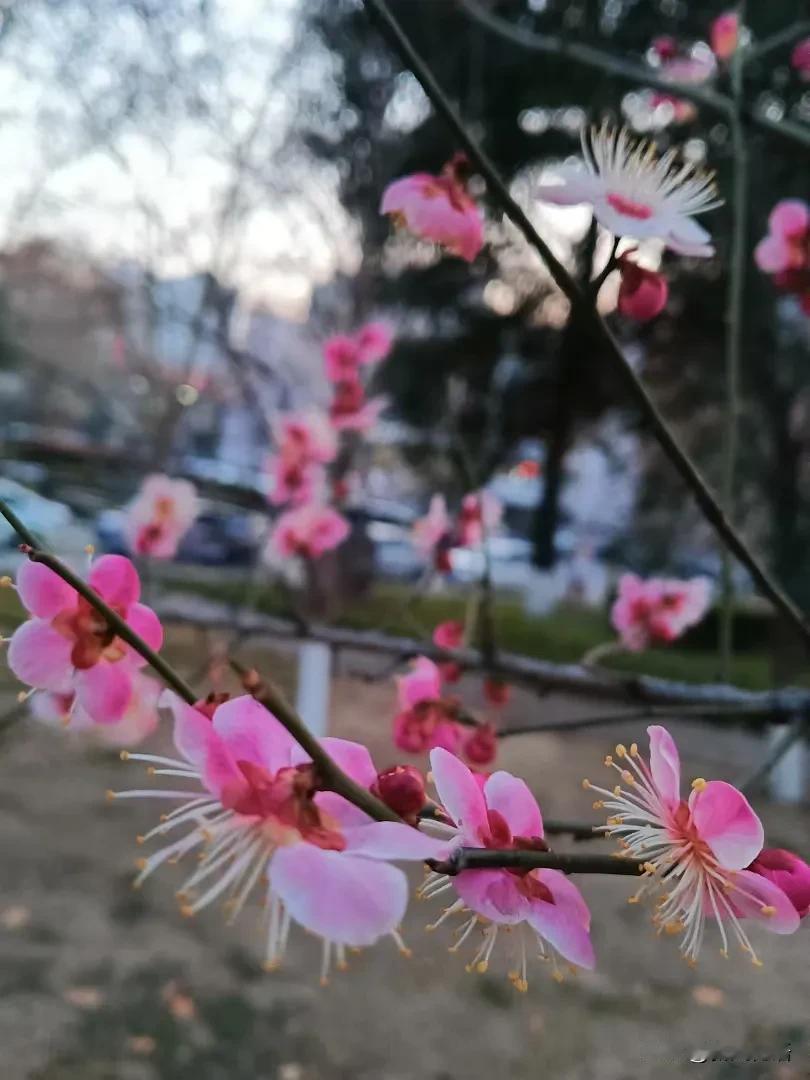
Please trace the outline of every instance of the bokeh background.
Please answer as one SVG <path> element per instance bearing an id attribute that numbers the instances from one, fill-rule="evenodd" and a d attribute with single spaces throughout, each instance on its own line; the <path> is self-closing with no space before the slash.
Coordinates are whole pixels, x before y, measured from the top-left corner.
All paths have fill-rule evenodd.
<path id="1" fill-rule="evenodd" d="M 424 571 L 409 530 L 437 489 L 454 499 L 477 485 L 501 500 L 505 518 L 490 543 L 500 645 L 548 660 L 572 661 L 610 635 L 607 608 L 619 572 L 721 575 L 717 543 L 600 356 L 585 348 L 543 266 L 499 213 L 489 212 L 486 250 L 471 267 L 393 230 L 377 210 L 385 184 L 408 171 L 437 171 L 458 147 L 357 0 L 7 0 L 0 4 L 0 494 L 50 546 L 75 559 L 87 544 L 121 550 L 121 509 L 149 471 L 194 479 L 205 505 L 175 564 L 150 571 L 151 595 L 220 614 L 245 598 L 268 615 L 287 612 L 290 598 L 258 565 L 267 527 L 265 459 L 274 415 L 328 400 L 320 348 L 325 337 L 382 316 L 396 328 L 395 350 L 374 376 L 392 404 L 364 446 L 350 512 L 354 535 L 323 570 L 332 620 L 422 637 L 441 619 L 459 614 L 482 571 L 481 553 L 456 549 L 448 582 L 422 594 Z M 282 975 L 262 975 L 254 916 L 229 929 L 213 912 L 189 924 L 175 913 L 171 873 L 134 895 L 129 888 L 135 840 L 150 814 L 104 808 L 103 790 L 122 785 L 115 755 L 39 726 L 15 700 L 18 687 L 3 669 L 0 732 L 0 1074 L 34 1080 L 451 1080 L 539 1076 L 608 1080 L 694 1074 L 697 1050 L 775 1060 L 702 1064 L 711 1076 L 789 1078 L 810 1075 L 806 935 L 763 943 L 764 972 L 713 953 L 693 972 L 625 900 L 622 882 L 588 880 L 600 970 L 557 987 L 541 968 L 523 998 L 497 973 L 468 977 L 439 934 L 422 939 L 430 915 L 414 904 L 406 929 L 414 960 L 378 949 L 321 992 L 314 944 L 299 938 Z M 575 64 L 564 53 L 565 42 L 589 43 L 633 64 L 657 64 L 652 40 L 670 34 L 697 60 L 707 60 L 709 24 L 726 4 L 676 0 L 391 0 L 391 6 L 553 250 L 584 281 L 600 266 L 611 244 L 585 209 L 541 206 L 535 192 L 577 148 L 582 123 L 609 117 L 716 170 L 720 193 L 731 191 L 734 167 L 727 119 L 701 106 L 684 118 L 632 79 Z M 810 90 L 790 65 L 788 44 L 746 67 L 744 119 L 750 171 L 735 521 L 800 606 L 810 604 L 810 318 L 755 267 L 752 253 L 779 198 L 810 198 L 809 148 L 767 125 L 810 125 Z M 645 243 L 640 256 L 670 281 L 668 309 L 649 325 L 615 323 L 625 351 L 712 485 L 722 479 L 730 208 L 707 216 L 718 257 L 697 263 Z M 510 739 L 498 760 L 530 781 L 550 817 L 588 817 L 578 780 L 595 770 L 614 736 L 611 729 Z M 368 740 L 381 767 L 397 758 L 389 736 L 395 689 L 380 660 L 348 651 L 334 671 L 330 719 L 332 733 Z M 750 690 L 806 681 L 804 657 L 739 572 L 731 681 Z M 678 722 L 688 770 L 734 780 L 761 761 L 769 736 L 762 726 Z M 719 677 L 716 612 L 674 648 L 614 661 L 621 668 L 701 683 Z M 771 842 L 807 851 L 801 746 L 791 762 L 790 805 L 761 796 Z M 755 44 L 808 16 L 803 2 L 750 3 L 744 19 Z M 575 719 L 600 704 L 516 693 L 507 718 Z M 175 626 L 169 656 L 189 674 L 220 638 Z M 246 653 L 296 690 L 296 650 L 264 641 Z M 14 572 L 16 538 L 0 523 L 0 571 Z M 20 617 L 12 592 L 0 591 L 0 627 L 7 633 Z M 556 53 L 525 47 L 529 34 L 558 35 Z M 617 289 L 609 280 L 599 304 L 610 319 Z M 485 25 L 491 15 L 509 22 L 515 41 Z M 624 742 L 643 733 L 636 721 L 621 727 Z M 475 704 L 481 687 L 472 679 L 461 690 Z"/>

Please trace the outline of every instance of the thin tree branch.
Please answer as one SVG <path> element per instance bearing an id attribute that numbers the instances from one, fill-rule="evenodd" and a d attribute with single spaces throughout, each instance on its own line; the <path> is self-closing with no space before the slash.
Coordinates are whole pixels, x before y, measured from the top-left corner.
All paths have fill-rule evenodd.
<path id="1" fill-rule="evenodd" d="M 468 16 L 488 31 L 526 50 L 570 59 L 582 65 L 617 77 L 631 84 L 648 86 L 710 108 L 727 117 L 731 115 L 733 109 L 731 100 L 726 96 L 704 85 L 679 83 L 656 72 L 648 66 L 619 58 L 606 51 L 561 36 L 526 31 L 507 20 L 482 8 L 476 0 L 459 0 L 460 7 Z M 744 120 L 752 125 L 810 148 L 810 128 L 789 121 L 771 120 L 752 111 L 745 111 Z M 755 49 L 749 56 L 752 60 L 758 54 Z M 764 51 L 784 43 L 784 39 Z"/>
<path id="2" fill-rule="evenodd" d="M 742 347 L 747 246 L 748 196 L 748 149 L 741 116 L 743 97 L 743 67 L 742 52 L 738 47 L 731 59 L 730 76 L 732 95 L 732 110 L 729 117 L 731 135 L 733 180 L 732 203 L 732 236 L 726 314 L 726 366 L 725 441 L 723 460 L 722 499 L 724 513 L 732 523 L 735 516 L 735 489 L 740 401 L 740 376 Z M 721 552 L 722 562 L 720 618 L 720 676 L 725 681 L 729 681 L 733 656 L 733 631 L 735 596 L 732 559 L 728 546 L 723 545 Z M 742 0 L 737 9 L 741 24 L 745 19 L 745 4 Z"/>
<path id="3" fill-rule="evenodd" d="M 403 820 L 367 790 L 353 780 L 336 764 L 278 688 L 274 684 L 260 676 L 255 670 L 246 668 L 232 659 L 231 666 L 240 678 L 244 689 L 273 714 L 311 758 L 323 783 L 327 789 L 341 795 L 375 820 L 399 822 Z"/>
<path id="4" fill-rule="evenodd" d="M 804 36 L 810 34 L 810 20 L 801 20 L 763 39 L 757 44 L 750 47 L 743 52 L 742 63 L 745 68 L 753 62 L 761 60 L 772 52 L 792 44 Z"/>
<path id="5" fill-rule="evenodd" d="M 32 548 L 38 548 L 39 542 L 36 538 L 21 521 L 4 500 L 0 500 L 0 513 L 17 533 L 23 543 Z"/>
<path id="6" fill-rule="evenodd" d="M 760 590 L 784 615 L 806 646 L 810 646 L 810 624 L 750 550 L 741 536 L 731 524 L 701 474 L 676 439 L 603 320 L 563 265 L 536 231 L 525 212 L 513 198 L 494 164 L 462 122 L 453 106 L 391 12 L 385 0 L 364 0 L 366 8 L 381 24 L 404 63 L 412 72 L 437 111 L 445 120 L 488 184 L 491 196 L 523 234 L 527 241 L 542 257 L 554 281 L 576 309 L 576 313 L 591 332 L 595 346 L 602 348 L 624 379 L 628 393 L 648 423 L 654 436 L 689 489 L 707 521 L 745 567 Z"/>
<path id="7" fill-rule="evenodd" d="M 579 873 L 620 875 L 637 877 L 645 871 L 645 862 L 618 855 L 596 855 L 558 854 L 549 852 L 518 850 L 498 850 L 479 848 L 461 848 L 448 859 L 441 861 L 429 860 L 428 864 L 435 872 L 452 876 L 467 870 L 500 868 L 525 870 L 540 869 L 554 869 L 569 874 Z"/>

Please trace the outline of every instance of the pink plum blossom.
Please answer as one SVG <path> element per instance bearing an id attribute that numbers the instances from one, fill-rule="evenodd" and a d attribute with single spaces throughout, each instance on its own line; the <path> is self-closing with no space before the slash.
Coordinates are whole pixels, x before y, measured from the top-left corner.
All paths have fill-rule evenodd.
<path id="1" fill-rule="evenodd" d="M 159 559 L 170 559 L 174 557 L 182 538 L 197 518 L 199 511 L 199 503 L 194 485 L 185 480 L 175 480 L 165 475 L 155 474 L 145 479 L 139 492 L 126 510 L 125 533 L 131 552 L 140 555 L 147 555 Z"/>
<path id="2" fill-rule="evenodd" d="M 789 850 L 781 849 L 763 849 L 746 869 L 765 878 L 780 888 L 788 897 L 802 919 L 810 912 L 810 866 L 802 859 Z"/>
<path id="3" fill-rule="evenodd" d="M 283 455 L 271 455 L 268 462 L 268 471 L 270 475 L 270 488 L 268 494 L 268 501 L 275 506 L 290 504 L 297 506 L 312 502 L 323 495 L 326 485 L 326 479 L 324 467 L 314 462 L 302 463 L 285 459 Z"/>
<path id="4" fill-rule="evenodd" d="M 478 766 L 485 766 L 491 764 L 497 756 L 497 731 L 492 723 L 483 723 L 476 725 L 465 739 L 462 748 L 463 756 L 472 764 Z"/>
<path id="5" fill-rule="evenodd" d="M 324 345 L 324 353 L 326 376 L 332 382 L 352 381 L 359 379 L 359 368 L 363 365 L 377 363 L 386 357 L 390 351 L 393 339 L 391 328 L 384 322 L 371 322 L 362 327 L 353 335 L 336 335 L 328 339 Z"/>
<path id="6" fill-rule="evenodd" d="M 518 990 L 527 990 L 526 960 L 528 951 L 550 956 L 557 972 L 556 956 L 585 969 L 593 969 L 595 961 L 590 935 L 590 912 L 578 889 L 564 874 L 556 870 L 484 869 L 463 871 L 450 879 L 438 873 L 429 875 L 422 892 L 429 898 L 453 889 L 458 897 L 430 929 L 463 912 L 468 916 L 451 951 L 455 952 L 480 924 L 484 938 L 467 970 L 486 971 L 501 928 L 510 928 L 516 962 L 509 977 Z M 448 824 L 436 829 L 458 846 L 512 850 L 547 851 L 540 808 L 523 780 L 499 770 L 481 782 L 458 758 L 441 749 L 434 749 L 430 759 L 433 778 Z"/>
<path id="7" fill-rule="evenodd" d="M 457 523 L 458 544 L 463 547 L 475 547 L 481 544 L 489 532 L 497 527 L 502 517 L 502 505 L 496 497 L 488 492 L 473 492 L 464 496 Z"/>
<path id="8" fill-rule="evenodd" d="M 729 11 L 720 15 L 713 20 L 710 30 L 710 41 L 713 53 L 720 61 L 727 61 L 732 57 L 738 46 L 740 29 L 739 16 L 735 11 Z"/>
<path id="9" fill-rule="evenodd" d="M 17 589 L 19 598 L 31 617 L 16 630 L 9 643 L 8 662 L 13 673 L 23 682 L 34 688 L 61 695 L 75 695 L 76 704 L 97 724 L 115 724 L 121 721 L 130 703 L 136 670 L 145 664 L 144 658 L 112 632 L 101 615 L 64 580 L 41 563 L 25 561 L 17 574 Z M 96 560 L 91 567 L 88 580 L 90 586 L 152 649 L 160 649 L 163 633 L 159 620 L 151 608 L 139 603 L 140 583 L 138 575 L 131 561 L 119 555 L 106 555 Z"/>
<path id="10" fill-rule="evenodd" d="M 687 581 L 655 578 L 644 580 L 633 574 L 624 574 L 619 580 L 618 595 L 611 612 L 612 625 L 620 635 L 622 646 L 631 651 L 642 651 L 655 642 L 670 643 L 703 618 L 710 602 L 710 584 L 707 578 L 697 578 Z"/>
<path id="11" fill-rule="evenodd" d="M 621 278 L 617 304 L 618 311 L 624 316 L 639 321 L 646 321 L 657 316 L 665 308 L 668 297 L 668 283 L 663 275 L 640 266 L 625 255 L 619 259 Z"/>
<path id="12" fill-rule="evenodd" d="M 364 386 L 357 378 L 335 383 L 333 398 L 330 407 L 330 419 L 336 431 L 352 431 L 364 433 L 370 430 L 377 422 L 382 413 L 388 405 L 388 398 L 383 394 L 367 400 Z"/>
<path id="13" fill-rule="evenodd" d="M 418 237 L 437 243 L 451 253 L 471 263 L 476 257 L 484 244 L 482 215 L 478 207 L 467 191 L 462 176 L 467 163 L 463 155 L 456 155 L 443 169 L 439 176 L 426 173 L 418 173 L 401 178 L 390 184 L 384 191 L 380 208 L 382 214 L 390 215 L 396 224 L 405 228 Z"/>
<path id="14" fill-rule="evenodd" d="M 778 202 L 769 216 L 769 234 L 759 242 L 754 253 L 755 260 L 759 268 L 772 276 L 777 287 L 798 297 L 804 311 L 810 315 L 810 204 L 798 199 L 788 199 Z"/>
<path id="15" fill-rule="evenodd" d="M 442 697 L 442 682 L 440 669 L 433 661 L 425 657 L 418 657 L 412 664 L 409 674 L 397 678 L 399 711 L 394 720 L 394 742 L 397 747 L 409 753 L 422 753 L 434 747 L 441 746 L 454 753 L 458 752 L 461 743 L 462 731 L 457 719 L 458 704 L 453 700 Z"/>
<path id="16" fill-rule="evenodd" d="M 805 82 L 810 81 L 810 35 L 797 43 L 794 47 L 791 54 L 791 65 L 797 73 L 800 79 Z"/>
<path id="17" fill-rule="evenodd" d="M 456 650 L 462 647 L 464 636 L 464 624 L 458 621 L 445 621 L 435 627 L 432 637 L 434 644 L 440 648 L 448 650 Z"/>
<path id="18" fill-rule="evenodd" d="M 694 216 L 718 207 L 722 202 L 717 196 L 712 176 L 687 163 L 677 163 L 677 150 L 669 150 L 659 159 L 652 145 L 641 144 L 626 132 L 604 124 L 599 128 L 583 128 L 582 143 L 584 162 L 581 166 L 562 166 L 557 170 L 562 183 L 541 185 L 538 193 L 540 200 L 559 205 L 590 204 L 599 223 L 616 236 L 640 239 L 658 238 L 676 253 L 696 257 L 710 257 L 714 252 L 709 233 L 694 220 Z"/>
<path id="19" fill-rule="evenodd" d="M 440 494 L 434 494 L 431 498 L 427 514 L 415 522 L 412 531 L 412 541 L 417 550 L 426 557 L 434 557 L 443 542 L 448 538 L 452 528 L 452 520 L 448 512 L 444 497 Z"/>
<path id="20" fill-rule="evenodd" d="M 337 438 L 329 419 L 324 413 L 315 408 L 298 413 L 287 413 L 278 418 L 273 425 L 273 435 L 281 457 L 292 462 L 328 464 L 336 458 L 338 447 Z"/>
<path id="21" fill-rule="evenodd" d="M 30 700 L 30 708 L 33 715 L 48 726 L 62 728 L 69 734 L 79 734 L 92 737 L 96 741 L 107 746 L 119 748 L 129 748 L 137 746 L 156 730 L 158 723 L 157 703 L 162 690 L 160 685 L 154 679 L 135 671 L 132 682 L 132 692 L 129 703 L 122 717 L 114 724 L 98 724 L 79 706 L 74 693 L 62 694 L 42 691 L 33 695 Z"/>
<path id="22" fill-rule="evenodd" d="M 622 783 L 611 789 L 599 787 L 586 780 L 583 786 L 603 796 L 594 806 L 607 808 L 611 815 L 602 830 L 616 839 L 627 856 L 644 861 L 646 880 L 633 900 L 639 900 L 650 888 L 664 891 L 653 920 L 657 927 L 669 933 L 682 933 L 681 950 L 687 961 L 696 962 L 703 939 L 707 917 L 717 923 L 725 956 L 728 949 L 728 930 L 756 965 L 760 963 L 740 920 L 755 919 L 768 929 L 779 934 L 793 933 L 799 925 L 799 914 L 790 899 L 774 881 L 749 868 L 762 852 L 764 834 L 762 824 L 743 794 L 725 781 L 694 780 L 688 802 L 680 797 L 680 758 L 674 741 L 666 729 L 655 724 L 647 728 L 650 744 L 650 764 L 643 759 L 635 743 L 627 750 L 622 744 L 616 747 L 618 762 L 609 754 L 604 763 L 618 772 Z"/>
<path id="23" fill-rule="evenodd" d="M 403 823 L 377 822 L 343 798 L 322 788 L 310 759 L 273 715 L 251 697 L 244 696 L 213 706 L 191 707 L 167 691 L 166 702 L 173 712 L 176 759 L 142 754 L 129 754 L 130 760 L 147 762 L 158 776 L 179 776 L 198 785 L 176 790 L 153 789 L 111 793 L 112 798 L 156 798 L 179 803 L 144 839 L 163 837 L 182 828 L 182 836 L 140 861 L 139 885 L 160 865 L 194 852 L 199 860 L 178 894 L 183 914 L 191 917 L 230 890 L 229 913 L 234 918 L 257 887 L 266 893 L 266 968 L 275 969 L 283 959 L 291 920 L 323 940 L 322 981 L 326 981 L 334 952 L 342 969 L 347 947 L 364 947 L 388 935 L 404 950 L 398 931 L 408 900 L 407 878 L 390 860 L 420 861 L 444 854 L 446 845 Z M 332 737 L 322 741 L 325 750 L 354 781 L 369 790 L 378 774 L 365 746 Z"/>
<path id="24" fill-rule="evenodd" d="M 346 518 L 330 507 L 315 502 L 287 511 L 281 515 L 275 525 L 270 542 L 276 553 L 284 557 L 298 556 L 316 560 L 326 552 L 339 546 L 349 535 L 350 527 Z"/>

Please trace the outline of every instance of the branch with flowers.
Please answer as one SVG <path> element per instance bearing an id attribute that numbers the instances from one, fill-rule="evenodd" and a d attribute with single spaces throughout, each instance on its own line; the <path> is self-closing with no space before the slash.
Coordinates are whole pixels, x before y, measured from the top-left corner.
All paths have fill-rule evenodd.
<path id="1" fill-rule="evenodd" d="M 566 728 L 662 717 L 665 702 L 686 711 L 790 716 L 792 723 L 767 765 L 805 732 L 808 698 L 802 690 L 747 696 L 729 687 L 685 688 L 659 680 L 626 679 L 598 666 L 611 652 L 637 652 L 676 640 L 707 613 L 709 583 L 623 575 L 611 614 L 616 637 L 567 667 L 510 656 L 496 645 L 487 540 L 501 513 L 471 467 L 466 492 L 452 509 L 438 493 L 412 532 L 430 578 L 447 572 L 455 546 L 484 549 L 484 572 L 465 619 L 436 625 L 430 645 L 315 626 L 305 618 L 284 631 L 412 660 L 398 678 L 392 742 L 402 753 L 429 753 L 430 774 L 403 763 L 378 771 L 365 745 L 334 737 L 316 738 L 271 679 L 227 656 L 245 694 L 198 693 L 161 654 L 164 632 L 158 613 L 142 601 L 138 569 L 123 555 L 91 556 L 86 578 L 43 549 L 8 506 L 0 511 L 23 540 L 16 590 L 28 616 L 7 642 L 9 668 L 28 688 L 32 711 L 76 731 L 98 731 L 122 746 L 123 761 L 146 765 L 150 786 L 107 793 L 113 802 L 150 799 L 169 807 L 138 843 L 151 853 L 138 860 L 138 888 L 163 865 L 194 862 L 177 895 L 181 912 L 190 918 L 221 899 L 233 919 L 257 893 L 264 898 L 264 956 L 269 970 L 281 964 L 293 923 L 316 935 L 322 943 L 321 980 L 346 965 L 347 951 L 389 938 L 407 955 L 400 927 L 408 903 L 408 882 L 397 862 L 423 863 L 429 869 L 418 895 L 450 900 L 429 931 L 458 919 L 453 953 L 476 935 L 469 968 L 487 971 L 502 930 L 512 930 L 511 983 L 524 991 L 529 954 L 588 970 L 596 965 L 590 910 L 572 878 L 576 874 L 632 876 L 640 882 L 629 903 L 654 900 L 653 923 L 660 932 L 679 936 L 682 955 L 693 964 L 712 929 L 725 956 L 734 943 L 758 966 L 751 927 L 791 935 L 810 910 L 810 866 L 794 852 L 766 847 L 763 825 L 742 789 L 725 781 L 695 778 L 684 796 L 678 747 L 665 726 L 648 725 L 648 750 L 620 743 L 605 757 L 606 783 L 581 782 L 605 823 L 547 822 L 525 780 L 493 766 L 513 681 L 641 702 L 633 714 L 567 721 Z M 453 155 L 439 175 L 421 173 L 399 178 L 382 191 L 380 208 L 396 225 L 470 263 L 484 246 L 484 217 L 467 184 L 473 169 L 487 181 L 490 196 L 543 259 L 588 347 L 609 359 L 707 520 L 806 646 L 810 626 L 728 519 L 735 455 L 729 450 L 724 508 L 680 446 L 596 308 L 601 286 L 619 272 L 619 314 L 642 321 L 655 317 L 667 302 L 666 280 L 638 264 L 635 249 L 619 250 L 623 238 L 660 238 L 672 251 L 699 259 L 713 254 L 711 236 L 694 218 L 720 204 L 711 176 L 603 124 L 583 131 L 583 167 L 560 169 L 561 183 L 541 187 L 540 199 L 556 205 L 587 203 L 614 240 L 608 261 L 592 282 L 577 283 L 532 224 L 382 0 L 364 0 L 466 153 Z M 347 541 L 353 468 L 362 436 L 380 416 L 385 399 L 370 396 L 369 372 L 392 348 L 391 328 L 373 322 L 324 343 L 324 364 L 332 395 L 328 408 L 272 417 L 267 499 L 274 519 L 267 544 L 272 558 L 314 580 L 323 558 Z M 153 474 L 127 508 L 127 543 L 135 556 L 171 560 L 200 509 L 195 490 L 186 481 Z M 807 298 L 807 218 L 800 205 L 778 206 L 755 259 L 783 288 Z M 554 852 L 547 836 L 615 840 L 614 854 Z M 136 747 L 157 728 L 160 708 L 171 715 L 174 755 L 146 753 Z M 737 48 L 739 19 L 713 26 L 714 56 L 731 57 Z M 480 673 L 481 710 L 455 691 L 463 671 Z M 237 620 L 232 648 L 269 624 L 256 616 Z M 740 183 L 734 264 L 742 266 L 745 190 Z M 740 314 L 742 280 L 736 275 L 730 295 L 732 318 Z M 682 58 L 660 41 L 657 55 L 672 66 Z M 716 91 L 692 88 L 691 98 L 711 103 Z M 720 108 L 742 123 L 741 101 Z M 732 390 L 738 337 L 729 345 Z M 659 82 L 677 94 L 687 88 L 662 76 Z M 785 47 L 791 39 L 781 35 L 767 47 Z M 742 786 L 750 790 L 762 776 L 762 768 Z M 143 673 L 148 664 L 165 687 Z"/>

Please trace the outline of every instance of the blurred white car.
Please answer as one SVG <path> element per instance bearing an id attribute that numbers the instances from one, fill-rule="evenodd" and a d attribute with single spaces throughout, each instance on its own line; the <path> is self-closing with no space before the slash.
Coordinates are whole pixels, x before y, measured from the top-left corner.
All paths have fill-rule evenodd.
<path id="1" fill-rule="evenodd" d="M 20 519 L 25 526 L 48 546 L 58 547 L 65 530 L 75 525 L 74 517 L 71 511 L 65 504 L 45 498 L 28 488 L 8 478 L 0 478 L 0 497 Z M 0 548 L 15 548 L 19 542 L 17 534 L 4 518 L 0 517 Z"/>

